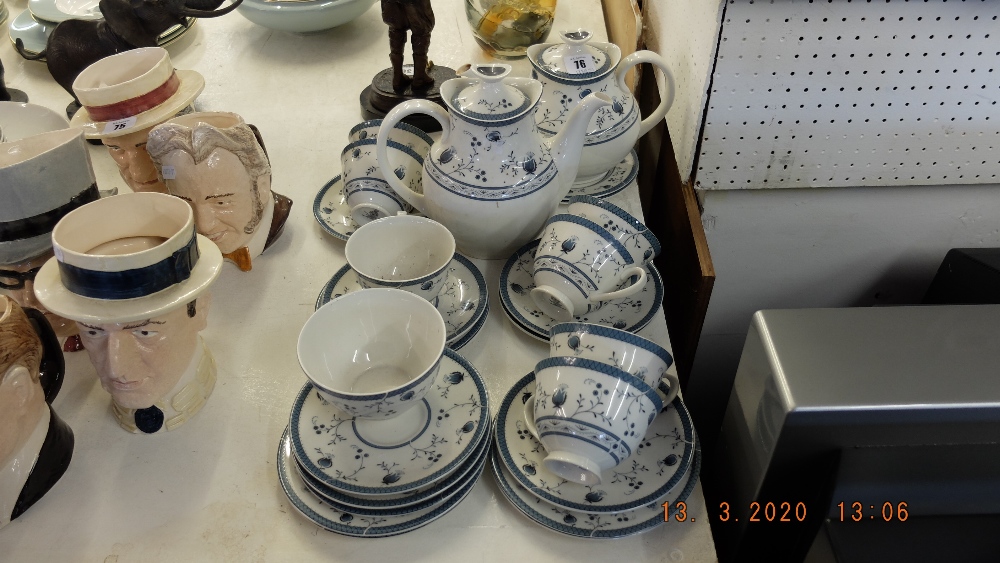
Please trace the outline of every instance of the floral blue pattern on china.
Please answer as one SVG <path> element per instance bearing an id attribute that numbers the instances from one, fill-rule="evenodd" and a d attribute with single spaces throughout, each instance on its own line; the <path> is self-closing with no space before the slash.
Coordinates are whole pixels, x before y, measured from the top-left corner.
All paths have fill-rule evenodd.
<path id="1" fill-rule="evenodd" d="M 304 469 L 327 486 L 349 493 L 375 495 L 407 492 L 440 480 L 458 468 L 471 454 L 486 429 L 489 410 L 488 399 L 484 381 L 469 362 L 450 349 L 445 349 L 441 362 L 442 374 L 460 372 L 463 378 L 457 383 L 451 383 L 448 378 L 439 378 L 424 398 L 428 404 L 426 421 L 396 429 L 394 443 L 373 445 L 365 436 L 365 426 L 324 400 L 309 383 L 303 387 L 293 405 L 290 422 L 291 441 L 295 455 Z M 391 419 L 382 421 L 365 421 L 365 424 L 400 424 Z"/>
<path id="2" fill-rule="evenodd" d="M 524 421 L 524 405 L 533 394 L 535 386 L 534 373 L 530 373 L 514 384 L 502 401 L 495 425 L 496 444 L 499 457 L 516 481 L 532 494 L 559 507 L 591 514 L 612 513 L 635 509 L 652 503 L 673 489 L 679 482 L 691 462 L 695 444 L 694 430 L 686 408 L 679 396 L 656 417 L 631 457 L 603 475 L 603 481 L 600 485 L 586 486 L 567 481 L 549 472 L 541 462 L 548 453 L 528 430 Z"/>
<path id="3" fill-rule="evenodd" d="M 639 137 L 661 121 L 672 103 L 674 95 L 674 81 L 669 68 L 660 56 L 650 51 L 638 51 L 622 59 L 620 48 L 612 43 L 592 41 L 593 35 L 584 29 L 560 33 L 561 43 L 533 45 L 528 48 L 527 56 L 532 68 L 532 77 L 543 83 L 544 93 L 535 110 L 535 119 L 540 131 L 547 135 L 556 135 L 565 128 L 567 116 L 582 98 L 596 92 L 607 95 L 612 103 L 598 110 L 588 122 L 582 161 L 575 182 L 579 185 L 588 185 L 601 180 L 631 149 Z M 665 87 L 660 89 L 660 103 L 645 119 L 641 118 L 637 102 L 625 81 L 625 75 L 632 67 L 646 61 L 658 67 L 663 74 Z"/>
<path id="4" fill-rule="evenodd" d="M 441 314 L 445 322 L 447 333 L 447 345 L 456 351 L 462 341 L 487 314 L 488 303 L 486 282 L 478 267 L 465 256 L 455 253 L 440 293 L 432 302 Z M 316 309 L 333 299 L 349 292 L 362 290 L 357 274 L 346 264 L 324 285 L 315 303 Z"/>
<path id="5" fill-rule="evenodd" d="M 402 514 L 429 507 L 442 496 L 445 491 L 451 491 L 468 477 L 469 472 L 482 461 L 491 440 L 492 432 L 487 430 L 476 449 L 456 471 L 438 481 L 404 493 L 372 495 L 352 495 L 327 486 L 314 478 L 301 468 L 301 464 L 296 460 L 296 469 L 309 488 L 323 500 L 331 500 L 331 505 L 338 504 L 350 507 L 350 511 L 363 514 L 370 511 L 391 511 Z"/>
<path id="6" fill-rule="evenodd" d="M 277 458 L 277 465 L 279 481 L 283 491 L 294 508 L 311 522 L 329 531 L 352 537 L 386 537 L 400 534 L 417 529 L 439 518 L 450 511 L 464 499 L 475 485 L 485 465 L 485 456 L 479 466 L 467 476 L 466 480 L 461 483 L 458 492 L 442 502 L 424 510 L 404 515 L 366 516 L 347 511 L 334 509 L 313 494 L 295 470 L 289 431 L 287 428 L 279 444 Z"/>
<path id="7" fill-rule="evenodd" d="M 522 487 L 504 466 L 495 451 L 491 457 L 490 463 L 493 475 L 503 495 L 520 511 L 541 526 L 569 536 L 594 539 L 626 537 L 656 528 L 666 523 L 663 506 L 663 502 L 669 502 L 670 512 L 666 515 L 673 518 L 677 512 L 676 503 L 688 500 L 694 489 L 700 472 L 701 456 L 699 447 L 695 452 L 693 463 L 686 473 L 684 488 L 674 489 L 649 504 L 626 511 L 611 513 L 586 513 L 554 505 L 530 493 Z"/>
<path id="8" fill-rule="evenodd" d="M 501 305 L 505 313 L 517 327 L 535 338 L 548 342 L 550 329 L 559 322 L 538 309 L 529 293 L 535 286 L 533 278 L 533 266 L 535 251 L 541 240 L 536 239 L 521 247 L 510 257 L 501 270 L 499 291 Z M 640 292 L 631 297 L 605 302 L 600 310 L 577 317 L 576 321 L 600 324 L 632 332 L 640 330 L 647 325 L 659 309 L 663 299 L 663 282 L 656 267 L 652 263 L 645 265 L 650 277 Z"/>
<path id="9" fill-rule="evenodd" d="M 569 198 L 579 195 L 587 195 L 604 198 L 615 194 L 625 189 L 636 179 L 638 172 L 638 158 L 634 148 L 625 158 L 609 171 L 600 181 L 586 185 L 574 185 L 561 203 L 565 204 L 569 202 Z"/>
<path id="10" fill-rule="evenodd" d="M 304 470 L 298 462 L 294 464 L 296 472 L 310 491 L 331 508 L 356 515 L 367 516 L 399 516 L 427 510 L 441 504 L 457 492 L 467 483 L 471 472 L 482 466 L 487 454 L 489 439 L 485 435 L 476 450 L 455 472 L 438 482 L 404 494 L 370 496 L 366 497 L 349 495 L 326 486 Z"/>
<path id="11" fill-rule="evenodd" d="M 542 93 L 541 84 L 535 80 L 508 76 L 512 67 L 500 64 L 475 64 L 461 76 L 442 83 L 441 92 L 447 111 L 425 100 L 409 100 L 390 110 L 381 127 L 387 129 L 409 114 L 427 113 L 442 126 L 442 136 L 431 148 L 424 162 L 423 179 L 424 195 L 416 194 L 392 176 L 387 177 L 391 187 L 414 207 L 447 227 L 454 235 L 458 249 L 475 258 L 500 259 L 523 244 L 537 231 L 572 186 L 580 160 L 586 125 L 596 110 L 612 103 L 605 94 L 595 93 L 577 104 L 561 134 L 546 139 L 538 130 L 532 112 Z M 377 146 L 380 161 L 388 158 L 388 146 L 380 135 Z"/>
<path id="12" fill-rule="evenodd" d="M 341 176 L 337 175 L 320 189 L 313 201 L 313 215 L 319 225 L 324 231 L 338 239 L 346 241 L 359 226 L 351 216 L 351 209 L 347 202 L 347 198 Z M 422 187 L 418 187 L 417 192 L 422 191 Z"/>
<path id="13" fill-rule="evenodd" d="M 635 258 L 646 264 L 661 252 L 661 246 L 654 233 L 636 218 L 621 208 L 602 199 L 596 197 L 584 195 L 578 195 L 569 197 L 569 213 L 594 222 L 613 234 L 616 238 L 631 254 Z"/>

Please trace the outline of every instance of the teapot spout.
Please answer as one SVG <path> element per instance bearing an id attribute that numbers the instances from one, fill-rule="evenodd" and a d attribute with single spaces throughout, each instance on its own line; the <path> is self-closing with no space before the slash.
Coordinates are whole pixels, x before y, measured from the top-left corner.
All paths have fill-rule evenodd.
<path id="1" fill-rule="evenodd" d="M 559 172 L 559 192 L 555 200 L 558 203 L 567 195 L 575 180 L 579 167 L 582 150 L 589 125 L 594 114 L 603 107 L 611 105 L 612 99 L 607 94 L 600 92 L 588 94 L 571 112 L 567 118 L 566 126 L 556 135 L 546 142 L 555 162 L 556 167 Z"/>

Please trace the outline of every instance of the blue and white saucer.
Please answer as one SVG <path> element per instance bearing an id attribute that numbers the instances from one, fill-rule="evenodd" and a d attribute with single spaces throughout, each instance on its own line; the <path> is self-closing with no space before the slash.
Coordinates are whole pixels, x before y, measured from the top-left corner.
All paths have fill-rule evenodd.
<path id="1" fill-rule="evenodd" d="M 312 522 L 325 529 L 339 534 L 356 537 L 384 537 L 396 535 L 414 530 L 430 523 L 447 513 L 460 503 L 474 487 L 484 467 L 485 456 L 481 462 L 467 477 L 467 481 L 462 484 L 456 493 L 441 503 L 431 508 L 405 515 L 364 516 L 333 508 L 312 494 L 296 471 L 288 428 L 279 442 L 277 458 L 278 477 L 283 490 L 294 508 Z"/>
<path id="2" fill-rule="evenodd" d="M 354 496 L 389 495 L 408 492 L 439 482 L 458 469 L 476 450 L 489 427 L 489 400 L 484 382 L 471 363 L 446 347 L 436 382 L 421 401 L 397 418 L 381 421 L 357 420 L 327 402 L 307 382 L 296 398 L 290 415 L 290 431 L 292 450 L 300 465 L 314 478 L 326 486 Z"/>
<path id="3" fill-rule="evenodd" d="M 328 506 L 337 510 L 363 516 L 400 516 L 430 509 L 441 504 L 461 489 L 476 469 L 483 465 L 492 436 L 488 430 L 480 444 L 470 457 L 455 472 L 438 482 L 409 493 L 393 495 L 382 495 L 378 497 L 356 497 L 327 487 L 312 477 L 296 461 L 295 468 L 309 490 Z"/>
<path id="4" fill-rule="evenodd" d="M 495 479 L 505 497 L 521 512 L 540 525 L 557 532 L 576 537 L 597 539 L 602 538 L 623 538 L 650 530 L 666 523 L 663 504 L 668 501 L 670 512 L 666 516 L 673 517 L 677 514 L 676 503 L 687 501 L 694 489 L 700 472 L 701 456 L 700 447 L 694 452 L 694 461 L 685 473 L 685 484 L 682 489 L 672 491 L 650 504 L 627 511 L 615 513 L 589 514 L 557 506 L 532 495 L 520 485 L 503 464 L 495 451 L 491 457 L 491 467 Z"/>
<path id="5" fill-rule="evenodd" d="M 448 277 L 434 304 L 444 319 L 447 332 L 447 345 L 456 350 L 472 339 L 464 338 L 471 333 L 478 332 L 477 323 L 480 329 L 488 311 L 488 292 L 485 278 L 476 265 L 467 258 L 456 252 L 450 267 Z M 348 265 L 344 265 L 322 288 L 315 305 L 316 310 L 331 300 L 344 294 L 362 289 L 356 274 Z"/>
<path id="6" fill-rule="evenodd" d="M 530 295 L 531 290 L 535 287 L 533 276 L 534 253 L 539 243 L 537 239 L 524 245 L 509 258 L 501 271 L 499 292 L 501 306 L 514 325 L 531 336 L 549 342 L 549 330 L 559 322 L 537 308 Z M 637 332 L 646 326 L 658 312 L 663 300 L 664 290 L 662 278 L 651 262 L 646 267 L 649 274 L 646 283 L 640 292 L 630 297 L 606 302 L 602 308 L 575 319 L 575 322 L 585 322 L 599 324 L 631 332 Z"/>
<path id="7" fill-rule="evenodd" d="M 339 239 L 346 241 L 349 237 L 360 226 L 352 219 L 350 206 L 348 204 L 341 175 L 337 175 L 320 189 L 314 201 L 313 214 L 320 226 L 328 233 Z"/>
<path id="8" fill-rule="evenodd" d="M 517 382 L 504 398 L 497 416 L 495 431 L 498 455 L 516 481 L 533 495 L 559 507 L 589 514 L 607 514 L 631 510 L 648 505 L 668 493 L 680 482 L 692 459 L 695 448 L 695 433 L 687 410 L 679 396 L 664 408 L 649 427 L 644 438 L 632 455 L 616 467 L 603 473 L 601 484 L 588 486 L 570 482 L 548 471 L 542 463 L 547 454 L 543 446 L 528 430 L 524 421 L 524 405 L 534 391 L 534 374 L 530 373 Z"/>
<path id="9" fill-rule="evenodd" d="M 313 210 L 314 217 L 324 231 L 341 240 L 345 241 L 360 227 L 352 218 L 341 175 L 337 175 L 322 187 L 314 199 Z M 419 216 L 421 213 L 412 213 Z"/>
<path id="10" fill-rule="evenodd" d="M 636 179 L 639 168 L 639 160 L 634 148 L 626 157 L 613 168 L 607 172 L 601 180 L 587 185 L 579 186 L 572 186 L 567 196 L 561 202 L 567 205 L 570 197 L 580 195 L 588 195 L 596 197 L 605 198 L 624 190 Z"/>

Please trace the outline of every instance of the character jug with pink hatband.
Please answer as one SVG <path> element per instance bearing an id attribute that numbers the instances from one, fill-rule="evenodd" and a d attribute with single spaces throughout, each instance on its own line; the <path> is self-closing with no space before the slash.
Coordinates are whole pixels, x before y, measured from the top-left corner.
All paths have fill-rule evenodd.
<path id="1" fill-rule="evenodd" d="M 602 93 L 588 96 L 567 117 L 565 126 L 559 134 L 547 139 L 538 132 L 532 114 L 542 95 L 542 84 L 534 79 L 509 77 L 511 66 L 502 64 L 479 64 L 441 85 L 441 95 L 449 111 L 424 100 L 413 100 L 399 105 L 385 117 L 378 137 L 377 154 L 379 162 L 388 162 L 385 130 L 389 131 L 404 117 L 413 113 L 428 113 L 441 124 L 443 133 L 424 160 L 422 194 L 414 191 L 391 174 L 385 175 L 391 187 L 413 207 L 446 226 L 453 234 L 460 251 L 469 256 L 488 259 L 506 258 L 523 244 L 535 237 L 570 188 L 576 175 L 587 125 L 597 110 L 610 104 L 610 98 Z"/>

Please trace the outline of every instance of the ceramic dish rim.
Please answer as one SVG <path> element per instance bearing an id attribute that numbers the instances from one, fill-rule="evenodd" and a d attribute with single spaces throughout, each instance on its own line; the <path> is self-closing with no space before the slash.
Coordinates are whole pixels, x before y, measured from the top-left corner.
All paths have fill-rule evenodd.
<path id="1" fill-rule="evenodd" d="M 506 499 L 520 512 L 534 522 L 554 532 L 575 537 L 590 539 L 618 539 L 636 535 L 648 531 L 666 523 L 662 511 L 652 518 L 629 527 L 611 531 L 595 530 L 589 533 L 583 533 L 583 529 L 570 527 L 546 517 L 538 512 L 519 497 L 513 498 L 516 494 L 501 472 L 512 474 L 499 458 L 498 451 L 494 450 L 489 458 L 495 481 Z M 688 476 L 688 481 L 672 503 L 683 502 L 689 498 L 699 480 L 701 461 L 701 450 L 699 445 L 693 455 L 693 462 L 685 472 Z M 667 518 L 677 513 L 677 507 L 672 506 Z M 654 502 L 658 503 L 670 494 L 669 491 Z M 556 508 L 565 509 L 565 507 L 557 506 Z"/>
<path id="2" fill-rule="evenodd" d="M 387 526 L 385 532 L 378 531 L 370 535 L 366 532 L 373 528 L 366 528 L 364 535 L 344 530 L 342 525 L 325 518 L 312 509 L 308 507 L 292 489 L 289 480 L 297 477 L 287 475 L 289 469 L 294 472 L 294 468 L 289 468 L 284 466 L 283 445 L 286 440 L 290 442 L 290 429 L 286 427 L 279 444 L 277 458 L 277 470 L 281 487 L 292 506 L 310 522 L 332 532 L 347 536 L 364 538 L 375 537 L 385 537 L 397 535 L 417 529 L 436 520 L 449 512 L 466 498 L 479 480 L 482 472 L 477 473 L 475 478 L 471 478 L 464 488 L 429 513 L 414 521 Z M 295 457 L 292 452 L 289 458 Z M 291 463 L 295 462 L 290 458 Z"/>
<path id="3" fill-rule="evenodd" d="M 492 433 L 486 433 L 476 451 L 457 470 L 423 492 L 398 499 L 366 499 L 352 496 L 351 501 L 371 504 L 367 506 L 352 505 L 328 495 L 322 489 L 322 483 L 311 483 L 317 480 L 308 473 L 293 454 L 293 461 L 307 488 L 319 496 L 321 501 L 328 504 L 335 509 L 360 515 L 378 516 L 376 515 L 400 516 L 421 510 L 432 508 L 436 503 L 443 502 L 448 498 L 442 496 L 451 489 L 453 494 L 460 489 L 464 481 L 482 460 L 484 455 L 488 455 L 489 445 L 492 439 Z M 352 510 L 342 510 L 335 505 L 343 506 Z M 335 496 L 344 494 L 334 490 Z M 451 482 L 446 483 L 450 478 Z"/>
<path id="4" fill-rule="evenodd" d="M 679 395 L 671 403 L 677 412 L 680 419 L 684 438 L 691 437 L 685 443 L 684 452 L 680 457 L 680 466 L 671 478 L 654 492 L 622 504 L 601 506 L 585 505 L 552 496 L 543 491 L 536 491 L 530 482 L 526 482 L 522 475 L 510 467 L 517 465 L 511 457 L 506 439 L 500 440 L 503 429 L 501 422 L 507 418 L 506 414 L 519 393 L 534 380 L 534 372 L 530 372 L 519 380 L 508 390 L 500 404 L 494 427 L 496 449 L 504 464 L 522 487 L 534 495 L 557 506 L 592 514 L 614 513 L 629 510 L 646 505 L 665 495 L 677 485 L 692 460 L 696 438 L 690 416 Z"/>
<path id="5" fill-rule="evenodd" d="M 379 488 L 352 484 L 334 479 L 315 466 L 302 449 L 302 445 L 292 437 L 290 441 L 293 454 L 305 469 L 318 480 L 332 488 L 351 493 L 371 495 L 390 494 L 406 492 L 437 481 L 443 478 L 459 468 L 462 463 L 471 455 L 483 434 L 489 427 L 488 423 L 490 408 L 485 380 L 470 362 L 453 350 L 446 347 L 441 357 L 447 357 L 466 369 L 476 385 L 481 405 L 479 421 L 474 435 L 466 446 L 449 463 L 423 478 L 417 481 Z M 305 400 L 309 395 L 313 387 L 312 381 L 307 381 L 295 398 L 289 420 L 289 427 L 295 425 Z M 341 411 L 331 404 L 330 408 Z"/>
<path id="6" fill-rule="evenodd" d="M 549 343 L 549 334 L 533 329 L 527 320 L 515 308 L 512 312 L 512 303 L 508 304 L 509 296 L 506 290 L 510 271 L 518 259 L 533 249 L 540 243 L 540 239 L 535 239 L 525 244 L 511 255 L 501 269 L 498 292 L 501 304 L 509 319 L 530 335 Z M 632 333 L 636 333 L 644 328 L 655 316 L 663 301 L 664 290 L 662 277 L 654 263 L 650 262 L 643 266 L 653 279 L 654 288 L 653 305 L 645 316 L 633 325 L 621 330 Z M 589 322 L 575 319 L 567 322 Z"/>
<path id="7" fill-rule="evenodd" d="M 452 259 L 457 261 L 464 267 L 470 271 L 479 287 L 479 303 L 476 310 L 471 317 L 467 327 L 469 331 L 475 330 L 477 324 L 488 315 L 489 309 L 488 297 L 489 293 L 485 278 L 480 269 L 468 258 L 456 251 Z M 314 311 L 326 303 L 332 300 L 332 291 L 348 272 L 354 271 L 349 264 L 345 264 L 324 285 L 319 294 L 315 303 Z M 455 347 L 469 332 L 462 334 L 456 335 L 454 345 L 446 342 L 446 346 L 456 350 L 462 346 Z"/>

